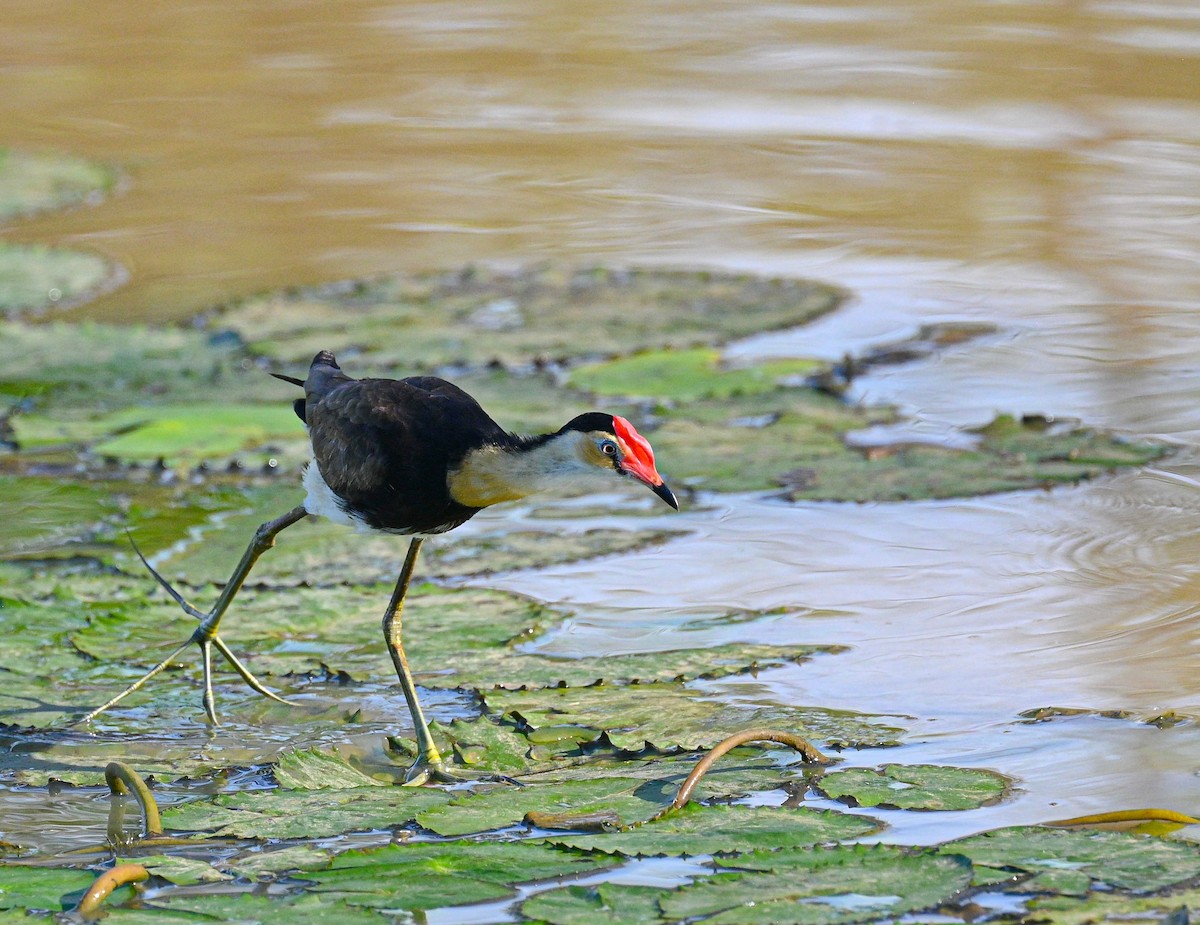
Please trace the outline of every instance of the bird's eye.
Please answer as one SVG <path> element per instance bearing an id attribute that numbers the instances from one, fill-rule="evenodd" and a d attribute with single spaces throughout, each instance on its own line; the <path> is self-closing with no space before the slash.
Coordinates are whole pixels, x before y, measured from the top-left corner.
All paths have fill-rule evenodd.
<path id="1" fill-rule="evenodd" d="M 601 449 L 604 454 L 611 457 L 616 456 L 618 451 L 616 444 L 610 441 L 604 441 L 601 445 Z"/>

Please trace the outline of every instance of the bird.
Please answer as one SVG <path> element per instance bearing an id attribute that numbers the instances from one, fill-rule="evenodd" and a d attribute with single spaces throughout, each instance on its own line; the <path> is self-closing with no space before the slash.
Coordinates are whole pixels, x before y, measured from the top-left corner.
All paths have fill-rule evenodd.
<path id="1" fill-rule="evenodd" d="M 304 501 L 288 512 L 260 526 L 211 610 L 203 612 L 191 604 L 135 550 L 155 579 L 184 610 L 201 622 L 188 640 L 122 692 L 71 725 L 85 724 L 145 685 L 191 644 L 199 646 L 203 672 L 203 707 L 211 723 L 218 723 L 212 684 L 212 649 L 216 649 L 255 692 L 288 703 L 263 685 L 232 652 L 219 635 L 220 622 L 260 556 L 274 545 L 276 534 L 313 514 L 360 531 L 411 537 L 407 554 L 382 620 L 385 641 L 404 694 L 416 733 L 418 757 L 405 776 L 408 784 L 464 779 L 446 765 L 428 729 L 401 639 L 403 605 L 424 539 L 456 529 L 486 508 L 558 486 L 575 484 L 600 476 L 640 483 L 677 512 L 679 501 L 657 470 L 652 446 L 625 417 L 596 411 L 582 413 L 554 432 L 525 436 L 505 430 L 465 390 L 438 376 L 354 379 L 343 372 L 331 351 L 317 352 L 304 380 L 279 373 L 270 374 L 305 390 L 292 406 L 308 433 L 312 453 L 303 475 Z"/>

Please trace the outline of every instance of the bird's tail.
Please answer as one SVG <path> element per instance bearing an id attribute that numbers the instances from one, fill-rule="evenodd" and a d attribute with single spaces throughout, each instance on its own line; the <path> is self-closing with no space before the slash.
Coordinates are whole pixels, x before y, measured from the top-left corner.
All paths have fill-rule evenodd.
<path id="1" fill-rule="evenodd" d="M 353 381 L 342 372 L 333 353 L 323 349 L 314 358 L 310 366 L 308 377 L 304 380 L 278 373 L 270 373 L 274 378 L 305 388 L 305 399 L 295 399 L 293 406 L 298 418 L 307 424 L 306 406 L 310 401 L 314 402 L 318 401 L 333 388 L 342 383 Z"/>

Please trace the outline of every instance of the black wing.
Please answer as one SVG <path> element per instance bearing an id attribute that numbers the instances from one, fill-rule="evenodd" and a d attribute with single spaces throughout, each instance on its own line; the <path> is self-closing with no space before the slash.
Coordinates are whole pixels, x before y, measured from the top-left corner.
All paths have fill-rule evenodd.
<path id="1" fill-rule="evenodd" d="M 306 416 L 315 459 L 325 482 L 344 501 L 346 509 L 363 518 L 371 527 L 399 532 L 438 532 L 458 526 L 479 510 L 456 503 L 449 495 L 446 476 L 472 448 L 507 440 L 508 436 L 471 396 L 448 381 L 433 377 L 415 377 L 403 380 L 375 379 L 355 380 L 329 376 L 314 389 L 306 382 Z"/>

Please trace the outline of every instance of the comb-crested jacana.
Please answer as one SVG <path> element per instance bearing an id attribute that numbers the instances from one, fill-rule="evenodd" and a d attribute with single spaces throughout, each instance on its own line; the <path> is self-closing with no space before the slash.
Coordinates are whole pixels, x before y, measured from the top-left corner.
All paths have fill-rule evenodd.
<path id="1" fill-rule="evenodd" d="M 211 650 L 216 648 L 254 691 L 277 700 L 237 659 L 218 635 L 221 619 L 259 557 L 273 545 L 276 534 L 312 513 L 366 531 L 413 536 L 383 620 L 385 639 L 411 713 L 420 754 L 409 774 L 409 782 L 456 777 L 446 770 L 423 715 L 401 640 L 402 606 L 424 537 L 455 529 L 486 507 L 599 473 L 640 481 L 677 511 L 678 502 L 657 471 L 651 446 L 624 417 L 597 412 L 581 414 L 553 433 L 520 437 L 501 428 L 468 393 L 442 378 L 425 376 L 402 379 L 353 379 L 342 373 L 333 354 L 323 350 L 313 360 L 306 380 L 272 374 L 304 388 L 305 397 L 293 403 L 297 414 L 307 427 L 313 454 L 302 480 L 307 493 L 303 504 L 260 527 L 212 609 L 206 614 L 191 605 L 151 567 L 152 574 L 185 611 L 201 621 L 190 638 L 126 690 L 76 722 L 86 722 L 145 685 L 191 643 L 200 647 L 204 680 L 203 706 L 212 723 L 217 723 L 212 683 Z"/>

